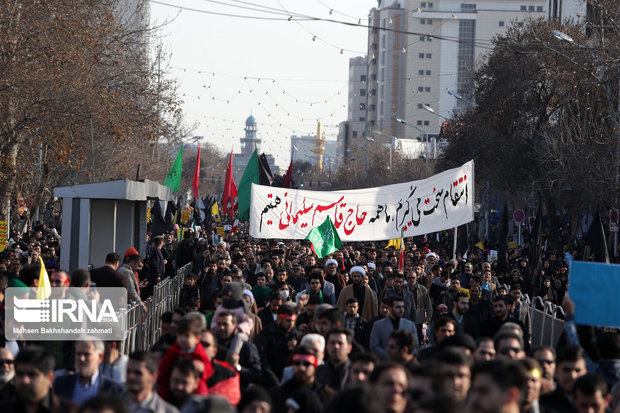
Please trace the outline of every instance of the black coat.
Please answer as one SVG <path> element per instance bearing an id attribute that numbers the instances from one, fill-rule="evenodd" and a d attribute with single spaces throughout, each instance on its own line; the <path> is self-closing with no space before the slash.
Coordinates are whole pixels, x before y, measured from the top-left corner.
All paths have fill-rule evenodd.
<path id="1" fill-rule="evenodd" d="M 287 366 L 291 352 L 288 346 L 288 341 L 294 338 L 299 338 L 299 332 L 295 327 L 287 333 L 282 330 L 277 323 L 273 323 L 268 327 L 263 329 L 258 335 L 255 340 L 256 347 L 257 347 L 261 358 L 263 370 L 270 369 L 276 375 L 278 379 L 281 379 L 284 368 Z"/>

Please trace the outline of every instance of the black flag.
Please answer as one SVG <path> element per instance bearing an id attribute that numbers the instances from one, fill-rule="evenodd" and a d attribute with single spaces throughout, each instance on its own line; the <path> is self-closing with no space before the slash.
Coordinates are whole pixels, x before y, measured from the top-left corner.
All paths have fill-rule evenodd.
<path id="1" fill-rule="evenodd" d="M 151 231 L 152 237 L 164 234 L 166 230 L 166 223 L 163 216 L 160 201 L 156 199 L 151 209 L 151 220 L 152 224 Z"/>
<path id="2" fill-rule="evenodd" d="M 261 185 L 270 186 L 273 179 L 273 175 L 271 171 L 265 154 L 261 154 L 258 159 L 259 167 L 259 184 Z"/>
<path id="3" fill-rule="evenodd" d="M 600 209 L 597 205 L 595 216 L 585 237 L 585 243 L 590 247 L 592 256 L 594 261 L 604 262 L 609 263 L 609 255 L 600 213 Z"/>

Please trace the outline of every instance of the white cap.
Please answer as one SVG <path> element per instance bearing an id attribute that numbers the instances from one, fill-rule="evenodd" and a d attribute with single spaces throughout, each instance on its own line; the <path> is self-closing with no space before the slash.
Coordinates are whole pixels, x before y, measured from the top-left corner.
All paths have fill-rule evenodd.
<path id="1" fill-rule="evenodd" d="M 367 267 L 369 268 L 373 268 L 371 269 L 376 270 L 376 265 L 374 263 L 370 262 L 371 263 L 367 263 Z"/>
<path id="2" fill-rule="evenodd" d="M 364 277 L 366 274 L 366 272 L 363 267 L 359 266 L 355 266 L 350 269 L 350 274 L 352 274 L 356 272 L 358 272 L 362 274 Z"/>
<path id="3" fill-rule="evenodd" d="M 336 260 L 334 259 L 328 259 L 325 264 L 325 266 L 327 266 L 331 264 L 338 266 L 338 264 Z"/>

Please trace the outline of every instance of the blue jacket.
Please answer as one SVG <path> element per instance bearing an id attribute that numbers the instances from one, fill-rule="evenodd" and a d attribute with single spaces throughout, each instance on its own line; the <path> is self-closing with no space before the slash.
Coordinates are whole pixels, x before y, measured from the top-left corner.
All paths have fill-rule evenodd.
<path id="1" fill-rule="evenodd" d="M 54 395 L 68 399 L 73 400 L 73 395 L 76 384 L 80 374 L 71 374 L 58 377 L 54 380 L 53 387 Z M 105 376 L 100 373 L 99 378 L 100 382 L 97 394 L 125 395 L 125 389 L 123 385 Z"/>

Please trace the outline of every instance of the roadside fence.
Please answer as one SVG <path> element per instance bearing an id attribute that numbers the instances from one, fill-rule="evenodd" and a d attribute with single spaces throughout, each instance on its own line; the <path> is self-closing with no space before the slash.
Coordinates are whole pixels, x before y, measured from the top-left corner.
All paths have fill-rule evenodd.
<path id="1" fill-rule="evenodd" d="M 192 272 L 192 262 L 177 270 L 175 277 L 165 279 L 154 287 L 152 296 L 145 302 L 146 306 L 146 311 L 143 305 L 135 303 L 126 310 L 123 318 L 125 325 L 126 337 L 122 344 L 121 349 L 124 354 L 128 354 L 135 351 L 147 351 L 157 342 L 160 336 L 161 316 L 168 311 L 172 311 L 178 307 L 179 301 L 180 293 L 185 281 L 186 276 Z"/>

